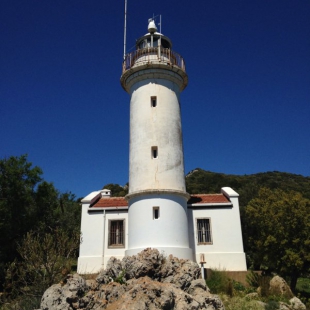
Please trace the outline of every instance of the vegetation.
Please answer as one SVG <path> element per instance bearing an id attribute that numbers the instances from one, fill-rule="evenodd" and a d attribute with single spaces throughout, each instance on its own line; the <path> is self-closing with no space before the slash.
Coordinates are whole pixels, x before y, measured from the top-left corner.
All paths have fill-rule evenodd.
<path id="1" fill-rule="evenodd" d="M 310 199 L 310 177 L 306 177 L 294 174 L 275 171 L 271 172 L 260 173 L 249 175 L 229 175 L 221 173 L 216 173 L 197 168 L 186 175 L 186 182 L 187 190 L 190 194 L 205 193 L 219 193 L 222 187 L 229 186 L 239 193 L 240 197 L 240 204 L 241 208 L 245 207 L 249 202 L 249 201 L 257 196 L 260 188 L 279 189 L 286 191 L 294 191 L 302 193 L 304 197 Z"/>
<path id="2" fill-rule="evenodd" d="M 80 231 L 80 214 L 81 210 L 79 202 L 72 193 L 60 193 L 53 184 L 42 180 L 42 170 L 28 161 L 27 154 L 19 157 L 11 157 L 0 160 L 0 293 L 0 302 L 7 302 L 14 299 L 14 308 L 29 309 L 37 308 L 42 292 L 50 285 L 61 280 L 71 269 L 73 260 L 77 257 Z M 186 176 L 187 191 L 192 194 L 199 193 L 219 193 L 222 186 L 230 186 L 240 194 L 240 205 L 243 236 L 249 267 L 260 269 L 267 275 L 276 272 L 290 280 L 292 288 L 305 303 L 310 299 L 309 277 L 310 254 L 310 177 L 280 172 L 268 172 L 241 176 L 224 174 L 195 169 Z M 220 274 L 214 272 L 212 278 L 207 280 L 212 292 L 226 295 L 226 309 L 261 309 L 255 301 L 242 298 L 250 290 Z M 113 196 L 125 196 L 128 192 L 128 184 L 123 187 L 117 184 L 108 184 L 103 187 L 112 190 Z M 253 274 L 249 276 L 252 290 L 260 286 L 263 294 L 264 279 Z M 268 300 L 268 309 L 274 309 L 278 302 L 277 300 Z M 9 305 L 1 308 L 10 309 Z M 122 276 L 117 280 L 122 281 Z"/>
<path id="3" fill-rule="evenodd" d="M 247 250 L 251 258 L 252 267 L 256 269 L 260 269 L 269 274 L 275 272 L 285 277 L 290 279 L 290 288 L 295 291 L 298 277 L 309 274 L 310 260 L 310 200 L 304 198 L 300 193 L 292 192 L 285 192 L 279 189 L 273 190 L 264 188 L 259 191 L 258 197 L 251 200 L 246 208 L 244 220 L 247 237 L 245 241 Z"/>
<path id="4" fill-rule="evenodd" d="M 30 304 L 37 303 L 40 295 L 46 288 L 69 272 L 71 268 L 70 260 L 78 255 L 80 228 L 80 206 L 74 195 L 70 193 L 60 193 L 53 184 L 42 180 L 42 170 L 28 161 L 26 154 L 19 157 L 11 157 L 0 160 L 0 291 L 5 293 L 0 295 L 0 302 L 7 302 L 13 299 L 19 304 L 15 307 L 25 309 L 20 305 L 28 300 Z"/>
<path id="5" fill-rule="evenodd" d="M 275 171 L 241 176 L 209 172 L 198 168 L 189 173 L 186 177 L 187 189 L 189 193 L 219 193 L 221 187 L 230 186 L 240 194 L 240 207 L 243 237 L 245 249 L 247 255 L 248 267 L 259 270 L 263 270 L 267 275 L 276 272 L 290 281 L 291 290 L 295 291 L 297 278 L 303 276 L 309 277 L 310 271 L 310 177 Z"/>
<path id="6" fill-rule="evenodd" d="M 105 185 L 104 185 L 103 189 L 107 189 L 111 190 L 113 196 L 116 197 L 123 197 L 127 195 L 128 193 L 128 184 L 127 184 L 123 187 L 117 184 L 110 183 Z"/>
<path id="7" fill-rule="evenodd" d="M 248 273 L 247 279 L 248 285 L 245 287 L 240 283 L 229 278 L 225 271 L 211 270 L 206 281 L 208 287 L 213 294 L 218 294 L 223 302 L 226 310 L 271 310 L 286 309 L 286 307 L 281 306 L 282 303 L 289 304 L 289 300 L 286 296 L 273 294 L 269 285 L 271 278 L 268 276 L 262 275 L 252 272 Z M 306 305 L 307 300 L 301 298 Z"/>
<path id="8" fill-rule="evenodd" d="M 70 272 L 72 263 L 70 259 L 74 259 L 79 243 L 80 236 L 77 232 L 69 237 L 66 231 L 62 229 L 58 229 L 50 233 L 40 234 L 32 232 L 27 233 L 22 242 L 17 248 L 22 260 L 15 259 L 8 267 L 6 275 L 6 281 L 5 285 L 6 291 L 10 296 L 15 298 L 21 296 L 30 296 L 41 297 L 46 289 L 52 285 L 59 282 L 64 276 Z"/>

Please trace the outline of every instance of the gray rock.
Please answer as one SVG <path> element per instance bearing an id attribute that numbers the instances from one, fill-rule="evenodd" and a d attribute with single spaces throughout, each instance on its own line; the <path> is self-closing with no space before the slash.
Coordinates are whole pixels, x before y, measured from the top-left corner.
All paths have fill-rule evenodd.
<path id="1" fill-rule="evenodd" d="M 302 303 L 300 299 L 296 297 L 294 297 L 289 300 L 291 301 L 289 301 L 292 308 L 292 309 L 297 310 L 306 310 L 306 306 Z"/>
<path id="2" fill-rule="evenodd" d="M 167 258 L 161 254 L 155 249 L 146 249 L 135 256 L 125 257 L 121 261 L 115 258 L 111 258 L 108 263 L 106 269 L 101 272 L 95 280 L 85 280 L 79 275 L 69 276 L 63 285 L 59 284 L 54 285 L 47 290 L 42 297 L 41 306 L 41 310 L 71 310 L 82 309 L 87 310 L 98 309 L 117 310 L 144 310 L 148 309 L 153 310 L 161 309 L 168 310 L 197 310 L 201 309 L 214 310 L 224 310 L 224 306 L 221 300 L 216 296 L 211 294 L 203 279 L 199 279 L 200 273 L 200 269 L 197 264 L 188 260 L 183 260 L 170 256 Z"/>
<path id="3" fill-rule="evenodd" d="M 41 301 L 41 309 L 46 310 L 52 309 L 59 310 L 64 310 L 71 309 L 74 305 L 78 304 L 80 298 L 84 295 L 88 288 L 86 282 L 83 278 L 76 274 L 72 276 L 69 274 L 66 279 L 64 285 L 56 284 L 47 289 L 43 295 Z"/>

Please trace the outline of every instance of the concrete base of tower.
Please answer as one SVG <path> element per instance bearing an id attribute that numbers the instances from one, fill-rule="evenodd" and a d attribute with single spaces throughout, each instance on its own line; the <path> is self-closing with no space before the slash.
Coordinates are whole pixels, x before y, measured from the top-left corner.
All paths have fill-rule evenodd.
<path id="1" fill-rule="evenodd" d="M 170 254 L 180 259 L 188 259 L 192 261 L 194 261 L 194 256 L 193 252 L 191 248 L 168 247 L 167 247 L 153 247 L 151 248 L 156 248 L 160 253 L 166 256 L 169 256 Z M 129 249 L 125 251 L 125 256 L 130 256 L 135 255 L 139 253 L 145 249 L 146 248 L 137 248 L 135 249 Z"/>

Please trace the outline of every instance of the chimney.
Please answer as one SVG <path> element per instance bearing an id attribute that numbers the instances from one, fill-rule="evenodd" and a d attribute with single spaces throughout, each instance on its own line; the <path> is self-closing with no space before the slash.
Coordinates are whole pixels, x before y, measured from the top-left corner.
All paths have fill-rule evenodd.
<path id="1" fill-rule="evenodd" d="M 111 190 L 107 189 L 103 189 L 102 191 L 101 189 L 101 197 L 104 198 L 110 198 L 111 196 Z"/>

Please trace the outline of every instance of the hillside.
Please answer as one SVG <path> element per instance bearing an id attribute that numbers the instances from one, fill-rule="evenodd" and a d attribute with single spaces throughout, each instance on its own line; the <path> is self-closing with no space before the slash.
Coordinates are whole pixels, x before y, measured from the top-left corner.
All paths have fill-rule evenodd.
<path id="1" fill-rule="evenodd" d="M 306 177 L 299 175 L 277 171 L 260 173 L 249 175 L 232 175 L 221 173 L 217 173 L 203 170 L 203 169 L 198 168 L 193 170 L 186 175 L 186 184 L 187 190 L 190 194 L 203 193 L 218 193 L 222 187 L 228 186 L 231 187 L 240 194 L 240 205 L 243 206 L 247 204 L 258 192 L 259 188 L 264 187 L 272 189 L 277 188 L 286 191 L 294 191 L 301 192 L 303 196 L 310 199 L 310 177 Z"/>
<path id="2" fill-rule="evenodd" d="M 277 188 L 286 191 L 294 191 L 301 192 L 305 198 L 310 198 L 310 177 L 305 177 L 301 175 L 275 171 L 271 172 L 267 172 L 248 175 L 232 175 L 207 171 L 197 168 L 186 174 L 186 184 L 187 192 L 191 194 L 204 193 L 219 193 L 222 187 L 230 186 L 231 187 L 240 194 L 240 205 L 244 206 L 253 198 L 257 195 L 259 188 L 264 187 L 272 189 Z M 123 187 L 117 184 L 106 184 L 103 188 L 111 189 L 113 196 L 125 196 L 128 192 L 128 183 Z"/>

